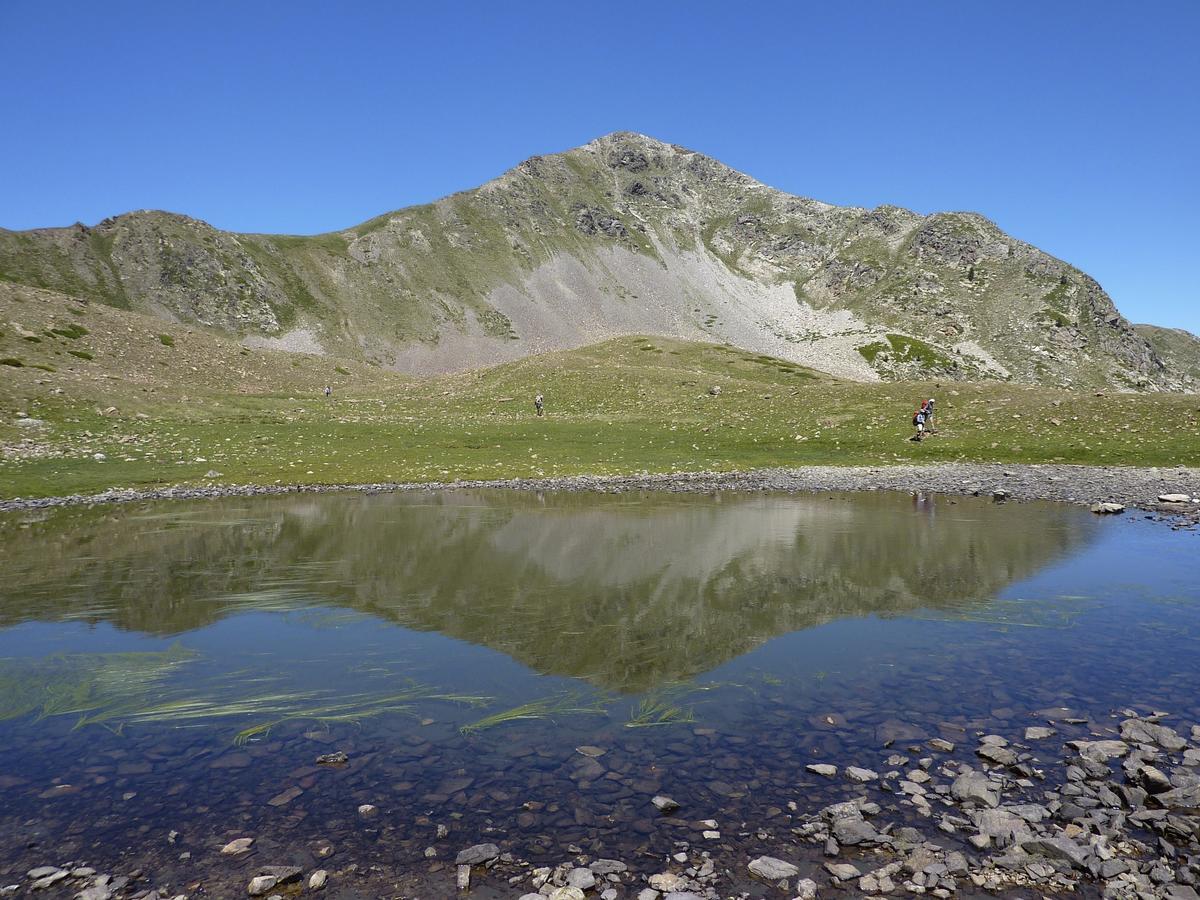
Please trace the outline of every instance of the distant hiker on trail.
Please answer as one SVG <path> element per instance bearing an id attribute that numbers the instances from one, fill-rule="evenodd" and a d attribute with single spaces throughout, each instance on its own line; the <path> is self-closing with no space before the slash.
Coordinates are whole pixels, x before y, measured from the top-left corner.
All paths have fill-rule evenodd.
<path id="1" fill-rule="evenodd" d="M 925 425 L 927 417 L 926 411 L 924 405 L 915 412 L 912 422 L 917 432 L 909 439 L 918 442 L 923 440 L 925 432 Z"/>
<path id="2" fill-rule="evenodd" d="M 537 416 L 539 417 L 543 416 L 544 400 L 543 396 L 540 392 L 534 396 L 534 404 Z"/>
<path id="3" fill-rule="evenodd" d="M 332 390 L 331 386 L 327 385 L 324 388 L 324 396 L 328 398 L 332 395 Z"/>

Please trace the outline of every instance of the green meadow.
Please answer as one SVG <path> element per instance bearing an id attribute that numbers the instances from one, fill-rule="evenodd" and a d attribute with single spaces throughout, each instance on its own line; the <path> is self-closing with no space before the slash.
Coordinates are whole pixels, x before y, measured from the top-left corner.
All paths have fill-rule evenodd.
<path id="1" fill-rule="evenodd" d="M 0 492 L 5 498 L 61 495 L 110 488 L 197 484 L 335 484 L 740 470 L 810 464 L 848 465 L 970 461 L 1161 466 L 1200 463 L 1200 401 L 1195 395 L 1071 393 L 1013 383 L 856 383 L 841 381 L 790 363 L 730 348 L 651 338 L 623 338 L 576 350 L 553 353 L 466 374 L 417 379 L 313 356 L 238 350 L 233 359 L 258 358 L 252 377 L 233 378 L 234 363 L 217 357 L 203 366 L 168 365 L 159 369 L 153 390 L 143 380 L 122 376 L 120 355 L 98 351 L 92 361 L 71 356 L 70 378 L 50 362 L 0 369 L 1 440 Z M 921 443 L 910 442 L 912 412 L 925 395 L 938 398 L 938 432 Z M 157 333 L 147 338 L 163 354 L 179 353 L 185 336 L 166 343 Z M 534 415 L 532 397 L 541 391 L 546 399 L 546 416 Z M 20 415 L 41 420 L 45 425 L 19 425 Z M 325 382 L 335 388 L 331 399 L 322 395 Z"/>

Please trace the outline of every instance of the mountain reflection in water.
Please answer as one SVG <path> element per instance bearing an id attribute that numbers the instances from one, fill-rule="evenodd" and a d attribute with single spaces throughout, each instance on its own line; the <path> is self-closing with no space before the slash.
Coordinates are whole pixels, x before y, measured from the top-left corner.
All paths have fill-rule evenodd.
<path id="1" fill-rule="evenodd" d="M 540 673 L 584 678 L 604 689 L 638 693 L 707 671 L 778 635 L 845 617 L 904 614 L 925 608 L 957 613 L 983 607 L 1007 584 L 1025 578 L 1091 539 L 1096 525 L 1078 510 L 1046 504 L 999 505 L 977 500 L 893 495 L 709 496 L 500 493 L 483 491 L 273 498 L 11 515 L 0 520 L 0 567 L 8 574 L 0 591 L 0 627 L 27 621 L 107 621 L 119 628 L 159 636 L 180 635 L 240 612 L 326 606 L 354 609 L 415 630 L 433 631 L 501 651 Z"/>

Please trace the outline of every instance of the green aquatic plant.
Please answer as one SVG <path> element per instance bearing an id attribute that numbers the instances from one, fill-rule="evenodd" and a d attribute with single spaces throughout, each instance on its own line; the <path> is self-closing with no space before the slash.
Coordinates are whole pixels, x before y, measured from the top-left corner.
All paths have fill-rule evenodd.
<path id="1" fill-rule="evenodd" d="M 72 715 L 77 717 L 75 728 L 98 725 L 119 734 L 128 726 L 151 725 L 186 727 L 233 719 L 252 720 L 235 734 L 235 743 L 244 743 L 287 722 L 308 721 L 319 723 L 352 722 L 388 713 L 416 715 L 416 703 L 444 702 L 473 707 L 486 706 L 492 699 L 482 695 L 450 693 L 406 678 L 398 688 L 393 679 L 381 679 L 381 690 L 339 695 L 334 689 L 290 690 L 282 688 L 279 677 L 245 671 L 224 673 L 207 679 L 194 677 L 184 682 L 170 683 L 169 676 L 184 665 L 197 660 L 200 655 L 177 644 L 160 652 L 62 655 L 39 659 L 0 659 L 0 722 L 34 715 L 34 721 Z"/>
<path id="2" fill-rule="evenodd" d="M 97 711 L 129 705 L 159 689 L 172 672 L 197 658 L 194 652 L 176 644 L 163 651 L 60 655 L 45 658 L 0 660 L 0 721 L 16 719 L 36 712 L 36 720 L 65 715 L 78 715 L 82 718 Z"/>
<path id="3" fill-rule="evenodd" d="M 567 715 L 605 715 L 612 700 L 601 696 L 587 695 L 580 692 L 562 692 L 533 700 L 515 707 L 492 714 L 460 728 L 461 733 L 468 735 L 503 724 L 519 720 L 550 719 Z"/>
<path id="4" fill-rule="evenodd" d="M 1056 598 L 1040 599 L 1011 599 L 997 598 L 982 606 L 964 606 L 939 612 L 916 613 L 911 617 L 925 621 L 944 622 L 960 622 L 995 626 L 1003 630 L 1014 627 L 1031 628 L 1052 628 L 1059 629 L 1073 627 L 1080 615 L 1095 603 L 1090 598 L 1061 596 Z"/>
<path id="5" fill-rule="evenodd" d="M 710 691 L 726 685 L 711 682 L 703 684 L 683 683 L 671 683 L 659 688 L 642 698 L 631 711 L 624 727 L 637 728 L 689 723 L 695 721 L 695 712 L 693 707 L 680 705 L 683 700 L 697 693 Z"/>
<path id="6" fill-rule="evenodd" d="M 405 690 L 385 696 L 362 694 L 331 703 L 325 703 L 289 710 L 277 718 L 256 723 L 239 731 L 234 740 L 235 744 L 243 744 L 256 737 L 268 735 L 271 730 L 287 722 L 307 721 L 326 725 L 337 722 L 357 724 L 363 720 L 388 713 L 402 714 L 417 717 L 415 703 L 422 701 L 448 702 L 474 708 L 486 706 L 493 698 L 480 695 L 445 693 L 426 685 L 411 682 Z"/>
<path id="7" fill-rule="evenodd" d="M 691 707 L 685 708 L 670 704 L 654 697 L 644 698 L 631 713 L 630 717 L 624 725 L 628 728 L 636 728 L 688 723 L 696 721 L 694 711 Z"/>

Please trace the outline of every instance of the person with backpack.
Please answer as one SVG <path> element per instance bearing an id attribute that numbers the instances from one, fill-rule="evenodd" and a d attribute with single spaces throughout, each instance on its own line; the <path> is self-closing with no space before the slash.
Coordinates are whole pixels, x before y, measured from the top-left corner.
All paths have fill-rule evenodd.
<path id="1" fill-rule="evenodd" d="M 534 403 L 536 414 L 539 418 L 543 416 L 544 399 L 542 394 L 539 391 L 534 398 Z"/>
<path id="2" fill-rule="evenodd" d="M 922 404 L 925 414 L 925 422 L 927 430 L 932 433 L 936 430 L 934 425 L 935 405 L 935 399 L 930 398 Z"/>
<path id="3" fill-rule="evenodd" d="M 925 427 L 927 416 L 925 407 L 923 404 L 915 413 L 912 420 L 912 424 L 916 429 L 916 433 L 909 439 L 918 443 L 923 440 L 925 433 Z"/>

